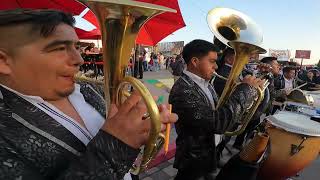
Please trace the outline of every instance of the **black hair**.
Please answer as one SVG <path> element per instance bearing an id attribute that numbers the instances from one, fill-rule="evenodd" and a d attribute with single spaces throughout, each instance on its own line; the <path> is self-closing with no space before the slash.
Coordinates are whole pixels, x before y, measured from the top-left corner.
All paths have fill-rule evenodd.
<path id="1" fill-rule="evenodd" d="M 278 59 L 275 57 L 265 57 L 261 59 L 262 64 L 263 63 L 270 64 L 273 63 L 271 62 Z"/>
<path id="2" fill-rule="evenodd" d="M 227 48 L 227 45 L 226 45 L 219 40 L 216 36 L 214 36 L 213 43 L 219 48 L 219 52 L 221 52 Z"/>
<path id="3" fill-rule="evenodd" d="M 283 73 L 287 73 L 291 71 L 292 70 L 296 70 L 296 68 L 291 66 L 287 66 L 283 68 Z"/>
<path id="4" fill-rule="evenodd" d="M 0 11 L 0 27 L 21 25 L 23 24 L 27 24 L 31 25 L 31 28 L 32 32 L 39 32 L 42 37 L 47 37 L 51 35 L 59 24 L 64 23 L 73 27 L 74 27 L 75 21 L 75 20 L 71 14 L 63 12 L 58 10 L 42 9 L 32 10 L 34 9 L 15 9 L 11 10 L 6 10 Z"/>
<path id="5" fill-rule="evenodd" d="M 194 57 L 201 58 L 204 56 L 208 55 L 208 54 L 210 51 L 219 52 L 219 49 L 215 45 L 210 42 L 203 40 L 198 39 L 194 40 L 185 45 L 182 52 L 182 56 L 186 64 L 188 64 L 190 63 L 192 58 Z"/>
<path id="6" fill-rule="evenodd" d="M 157 57 L 158 59 L 157 54 L 154 53 L 152 57 L 153 59 L 157 59 Z"/>
<path id="7" fill-rule="evenodd" d="M 231 55 L 234 55 L 235 53 L 234 49 L 233 49 L 229 47 L 225 49 L 219 59 L 217 63 L 218 65 L 218 67 L 223 67 L 221 66 L 225 64 L 225 58 Z"/>

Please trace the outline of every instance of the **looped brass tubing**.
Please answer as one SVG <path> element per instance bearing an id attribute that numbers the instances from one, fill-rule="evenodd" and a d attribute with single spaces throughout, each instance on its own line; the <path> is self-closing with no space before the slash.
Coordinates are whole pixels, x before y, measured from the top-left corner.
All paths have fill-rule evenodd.
<path id="1" fill-rule="evenodd" d="M 146 168 L 148 164 L 152 159 L 156 153 L 160 150 L 163 145 L 164 141 L 164 136 L 161 132 L 160 134 L 161 129 L 161 125 L 160 120 L 160 114 L 157 105 L 153 99 L 153 97 L 143 83 L 136 79 L 132 77 L 125 77 L 119 85 L 117 89 L 117 95 L 116 104 L 120 106 L 123 97 L 122 93 L 127 91 L 123 89 L 126 85 L 132 85 L 135 90 L 139 92 L 147 107 L 149 116 L 152 119 L 151 124 L 151 129 L 148 141 L 144 148 L 144 151 L 140 166 L 136 166 L 136 168 L 131 170 L 131 173 L 135 174 L 139 174 L 141 170 Z M 127 93 L 126 94 L 125 96 L 129 96 L 128 95 Z"/>
<path id="2" fill-rule="evenodd" d="M 175 13 L 176 11 L 172 9 L 157 5 L 130 0 L 78 0 L 90 8 L 98 19 L 102 36 L 104 70 L 104 74 L 105 96 L 107 107 L 112 103 L 121 104 L 123 99 L 129 96 L 129 93 L 123 90 L 124 85 L 129 84 L 133 86 L 141 95 L 147 107 L 150 118 L 146 119 L 151 121 L 151 127 L 148 141 L 144 148 L 144 152 L 141 163 L 142 164 L 132 167 L 131 172 L 134 174 L 138 174 L 143 171 L 154 156 L 156 155 L 163 144 L 163 136 L 160 132 L 161 128 L 160 116 L 158 108 L 150 93 L 144 85 L 138 80 L 132 77 L 125 77 L 125 73 L 132 49 L 134 48 L 136 38 L 141 27 L 150 19 L 155 16 L 164 12 L 171 12 Z"/>
<path id="3" fill-rule="evenodd" d="M 248 63 L 251 54 L 259 54 L 266 53 L 266 50 L 258 46 L 262 41 L 262 34 L 256 24 L 251 18 L 240 12 L 232 9 L 226 8 L 215 8 L 208 12 L 207 20 L 210 28 L 213 33 L 214 33 L 215 37 L 225 44 L 233 48 L 235 52 L 235 59 L 233 63 L 232 67 L 223 91 L 217 105 L 217 109 L 218 109 L 225 105 L 226 102 L 236 88 L 238 84 L 238 78 L 244 67 Z M 249 109 L 246 110 L 245 114 L 242 118 L 243 125 L 240 129 L 233 132 L 227 132 L 224 134 L 230 136 L 237 135 L 242 133 L 248 124 L 255 112 L 259 105 L 262 101 L 264 97 L 264 91 L 265 87 L 261 88 L 263 89 L 258 88 L 258 98 Z"/>

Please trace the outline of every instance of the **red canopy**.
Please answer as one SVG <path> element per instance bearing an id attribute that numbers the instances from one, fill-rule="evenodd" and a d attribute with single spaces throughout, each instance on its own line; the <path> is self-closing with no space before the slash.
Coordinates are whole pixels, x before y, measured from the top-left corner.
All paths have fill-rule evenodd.
<path id="1" fill-rule="evenodd" d="M 177 30 L 186 26 L 184 21 L 179 7 L 178 0 L 136 0 L 138 1 L 156 4 L 171 8 L 176 10 L 178 12 L 176 13 L 169 13 L 169 12 L 161 14 L 153 18 L 146 23 L 141 29 L 136 40 L 136 43 L 141 44 L 154 46 L 155 45 L 160 41 Z"/>
<path id="2" fill-rule="evenodd" d="M 139 33 L 136 40 L 136 43 L 146 45 L 153 46 L 166 37 L 180 28 L 185 27 L 185 23 L 182 17 L 178 2 L 177 0 L 135 0 L 138 1 L 151 3 L 168 7 L 176 10 L 178 13 L 171 13 L 167 12 L 154 17 L 144 24 Z M 80 38 L 87 39 L 98 39 L 101 33 L 98 29 L 91 31 L 87 32 L 87 31 L 78 30 L 77 32 Z M 92 12 L 86 14 L 85 19 L 86 19 L 98 27 L 98 24 L 96 19 Z"/>
<path id="3" fill-rule="evenodd" d="M 72 0 L 1 0 L 0 7 L 1 10 L 10 9 L 23 8 L 38 9 L 42 8 L 55 9 L 64 10 L 62 11 L 70 12 L 74 14 L 79 14 L 84 10 L 84 6 L 76 1 Z"/>
<path id="4" fill-rule="evenodd" d="M 47 8 L 50 9 L 56 9 L 71 13 L 75 15 L 79 15 L 87 8 L 82 4 L 77 1 L 73 0 L 1 0 L 0 7 L 1 10 L 8 9 L 24 8 L 37 9 Z M 88 11 L 83 17 L 85 19 L 89 21 L 94 25 L 96 26 L 96 29 L 90 31 L 86 31 L 76 27 L 76 31 L 80 39 L 96 39 L 100 38 L 100 32 L 98 24 L 94 15 L 92 11 Z"/>
<path id="5" fill-rule="evenodd" d="M 53 9 L 57 9 L 68 12 L 78 16 L 81 15 L 80 20 L 88 21 L 91 25 L 91 29 L 89 30 L 80 26 L 75 29 L 80 39 L 99 39 L 101 34 L 99 29 L 99 25 L 92 11 L 85 11 L 87 7 L 80 3 L 74 0 L 1 0 L 0 9 L 30 8 L 34 9 L 47 8 Z M 138 1 L 151 3 L 161 5 L 177 10 L 177 13 L 164 13 L 157 16 L 148 21 L 142 28 L 139 33 L 136 41 L 138 44 L 149 45 L 153 46 L 164 38 L 172 33 L 177 30 L 185 26 L 177 0 L 136 0 Z M 85 15 L 81 13 L 86 12 Z"/>
<path id="6" fill-rule="evenodd" d="M 90 31 L 86 31 L 80 28 L 76 28 L 76 31 L 80 39 L 99 39 L 101 38 L 101 34 L 99 24 L 93 12 L 92 11 L 88 11 L 83 17 L 84 19 L 93 24 L 96 28 Z"/>

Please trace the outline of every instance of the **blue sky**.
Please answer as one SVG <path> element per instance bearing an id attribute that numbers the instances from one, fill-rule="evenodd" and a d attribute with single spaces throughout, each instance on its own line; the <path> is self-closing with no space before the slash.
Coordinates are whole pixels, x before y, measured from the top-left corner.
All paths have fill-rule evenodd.
<path id="1" fill-rule="evenodd" d="M 184 41 L 187 43 L 194 39 L 204 39 L 210 41 L 213 39 L 213 35 L 208 27 L 206 17 L 208 12 L 215 7 L 223 7 L 232 8 L 240 11 L 251 17 L 260 27 L 262 29 L 264 41 L 262 45 L 265 49 L 287 49 L 291 50 L 291 55 L 293 58 L 296 50 L 311 50 L 311 60 L 305 60 L 304 62 L 316 63 L 320 58 L 320 46 L 318 45 L 320 42 L 320 0 L 270 0 L 266 1 L 250 0 L 179 0 L 180 8 L 186 24 L 186 27 L 175 32 L 160 42 L 180 41 Z"/>

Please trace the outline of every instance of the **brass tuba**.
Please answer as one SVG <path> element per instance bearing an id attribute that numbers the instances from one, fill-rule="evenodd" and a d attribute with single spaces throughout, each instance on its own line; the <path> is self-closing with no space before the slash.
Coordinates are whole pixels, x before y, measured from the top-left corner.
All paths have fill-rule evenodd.
<path id="1" fill-rule="evenodd" d="M 232 9 L 224 8 L 215 8 L 208 12 L 207 18 L 208 24 L 211 30 L 217 38 L 223 43 L 231 47 L 235 50 L 235 60 L 228 78 L 224 89 L 221 96 L 218 101 L 217 108 L 221 107 L 225 104 L 227 99 L 231 94 L 234 90 L 237 85 L 237 80 L 244 67 L 248 62 L 249 58 L 252 53 L 257 54 L 261 54 L 266 53 L 266 50 L 258 46 L 262 41 L 263 37 L 261 32 L 256 24 L 249 17 L 242 13 L 238 11 Z M 241 134 L 245 129 L 255 112 L 264 97 L 264 91 L 268 84 L 266 83 L 263 89 L 258 88 L 258 98 L 251 107 L 251 108 L 247 110 L 243 118 L 243 124 L 241 128 L 233 132 L 226 132 L 225 135 L 231 136 Z"/>
<path id="2" fill-rule="evenodd" d="M 151 18 L 163 12 L 176 12 L 175 10 L 161 6 L 129 0 L 79 0 L 91 9 L 95 14 L 99 22 L 102 36 L 104 72 L 105 96 L 107 107 L 112 103 L 121 104 L 123 97 L 129 92 L 124 90 L 125 84 L 129 84 L 139 91 L 147 107 L 151 122 L 151 129 L 148 141 L 144 148 L 144 153 L 142 157 L 141 164 L 138 166 L 134 166 L 131 170 L 133 174 L 137 174 L 144 170 L 148 164 L 161 148 L 164 141 L 164 136 L 160 133 L 161 127 L 160 116 L 158 108 L 152 96 L 146 87 L 138 80 L 132 77 L 125 77 L 125 73 L 131 52 L 135 44 L 136 37 L 141 27 L 145 23 Z"/>

